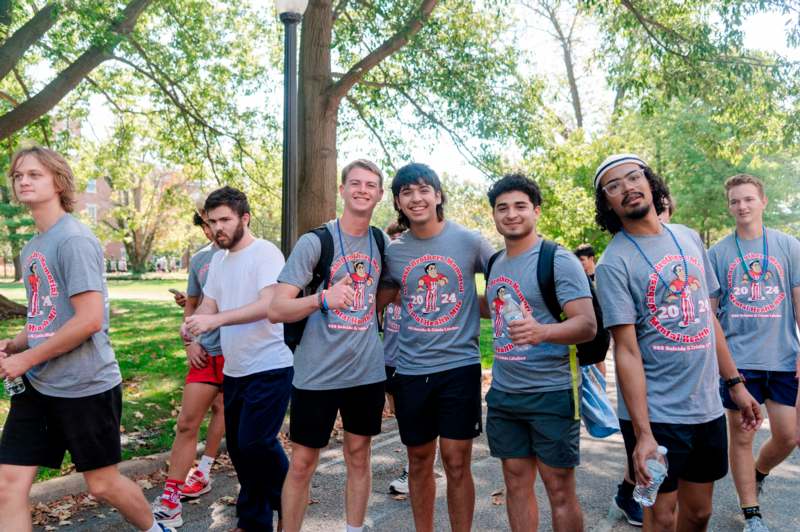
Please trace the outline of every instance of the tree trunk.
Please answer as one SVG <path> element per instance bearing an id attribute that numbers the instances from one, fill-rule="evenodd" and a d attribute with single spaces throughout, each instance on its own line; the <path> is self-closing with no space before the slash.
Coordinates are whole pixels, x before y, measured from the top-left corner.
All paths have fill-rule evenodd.
<path id="1" fill-rule="evenodd" d="M 17 282 L 22 279 L 22 273 L 21 258 L 19 252 L 16 252 L 13 258 L 14 272 L 14 281 Z"/>
<path id="2" fill-rule="evenodd" d="M 25 306 L 10 300 L 4 296 L 0 295 L 0 320 L 4 320 L 12 318 L 22 317 L 26 317 L 26 308 Z"/>
<path id="3" fill-rule="evenodd" d="M 298 234 L 302 233 L 334 217 L 336 213 L 336 183 L 337 163 L 336 132 L 339 101 L 331 102 L 325 93 L 332 84 L 331 68 L 332 8 L 330 0 L 312 0 L 304 16 L 300 41 L 298 115 Z"/>

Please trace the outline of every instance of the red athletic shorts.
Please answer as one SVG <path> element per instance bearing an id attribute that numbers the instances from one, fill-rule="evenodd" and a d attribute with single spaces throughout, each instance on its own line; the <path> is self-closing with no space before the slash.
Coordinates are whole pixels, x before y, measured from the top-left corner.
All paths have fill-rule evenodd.
<path id="1" fill-rule="evenodd" d="M 213 385 L 222 387 L 223 377 L 224 355 L 218 355 L 216 356 L 208 356 L 207 360 L 208 362 L 204 368 L 198 369 L 190 364 L 190 368 L 185 380 L 186 383 L 201 383 Z"/>

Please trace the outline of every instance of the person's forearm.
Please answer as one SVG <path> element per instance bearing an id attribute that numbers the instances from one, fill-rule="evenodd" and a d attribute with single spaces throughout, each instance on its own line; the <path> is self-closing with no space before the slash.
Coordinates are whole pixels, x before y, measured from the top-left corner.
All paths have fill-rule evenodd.
<path id="1" fill-rule="evenodd" d="M 217 318 L 219 321 L 219 326 L 226 326 L 250 323 L 262 320 L 268 319 L 268 310 L 270 299 L 261 297 L 256 301 L 247 305 L 234 309 L 218 313 Z"/>
<path id="2" fill-rule="evenodd" d="M 491 312 L 489 304 L 487 299 L 485 295 L 479 295 L 478 301 L 479 299 L 480 318 L 491 318 Z"/>
<path id="3" fill-rule="evenodd" d="M 637 437 L 643 433 L 651 433 L 651 431 L 647 401 L 646 380 L 641 357 L 615 344 L 615 363 L 617 377 L 628 412 L 630 416 L 634 431 Z"/>
<path id="4" fill-rule="evenodd" d="M 382 313 L 386 306 L 391 303 L 395 300 L 399 293 L 399 289 L 395 288 L 379 288 L 376 301 L 378 313 Z"/>
<path id="5" fill-rule="evenodd" d="M 716 341 L 716 353 L 719 369 L 719 373 L 722 378 L 726 380 L 736 377 L 739 373 L 730 353 L 723 331 L 716 317 L 712 317 Z"/>
<path id="6" fill-rule="evenodd" d="M 571 345 L 590 341 L 594 338 L 597 328 L 597 323 L 593 316 L 578 315 L 569 318 L 562 322 L 551 324 L 547 324 L 548 330 L 548 343 L 567 345 Z"/>
<path id="7" fill-rule="evenodd" d="M 314 294 L 300 298 L 274 297 L 272 302 L 268 309 L 268 319 L 274 323 L 289 323 L 298 321 L 303 319 L 320 309 L 319 300 L 319 294 Z"/>
<path id="8" fill-rule="evenodd" d="M 7 353 L 12 354 L 22 352 L 28 348 L 27 333 L 26 329 L 22 329 L 11 341 L 7 348 Z"/>
<path id="9" fill-rule="evenodd" d="M 21 352 L 18 356 L 25 357 L 29 364 L 33 366 L 70 352 L 86 341 L 94 334 L 102 329 L 103 322 L 102 317 L 88 315 L 76 314 L 55 332 L 50 338 L 34 347 Z"/>
<path id="10" fill-rule="evenodd" d="M 192 315 L 196 312 L 198 306 L 198 302 L 199 298 L 195 297 L 186 296 L 186 302 L 184 308 L 184 318 L 190 317 Z"/>

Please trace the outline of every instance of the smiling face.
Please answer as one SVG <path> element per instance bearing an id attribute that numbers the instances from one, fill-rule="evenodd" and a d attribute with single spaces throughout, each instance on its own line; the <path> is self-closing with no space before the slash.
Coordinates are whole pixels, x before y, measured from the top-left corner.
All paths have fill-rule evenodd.
<path id="1" fill-rule="evenodd" d="M 360 214 L 371 214 L 373 210 L 382 197 L 383 193 L 380 177 L 371 171 L 361 167 L 354 167 L 348 173 L 344 181 L 339 187 L 339 191 L 344 203 L 344 209 L 350 212 Z"/>
<path id="2" fill-rule="evenodd" d="M 404 186 L 401 189 L 395 200 L 397 208 L 407 217 L 412 226 L 423 226 L 429 223 L 435 223 L 438 221 L 437 212 L 437 206 L 441 204 L 442 200 L 440 192 L 436 191 L 432 185 L 420 181 L 420 182 Z"/>
<path id="3" fill-rule="evenodd" d="M 518 240 L 527 237 L 536 230 L 536 225 L 541 213 L 541 206 L 534 206 L 528 194 L 522 191 L 514 190 L 499 195 L 496 199 L 493 211 L 494 222 L 499 233 L 505 238 L 511 240 Z"/>
<path id="4" fill-rule="evenodd" d="M 758 188 L 754 184 L 746 183 L 729 188 L 728 193 L 728 207 L 729 211 L 736 221 L 737 225 L 745 225 L 756 222 L 762 222 L 763 218 L 763 213 L 767 204 L 767 200 L 766 196 L 761 194 Z"/>
<path id="5" fill-rule="evenodd" d="M 638 220 L 645 217 L 653 207 L 653 197 L 649 182 L 646 178 L 640 166 L 634 163 L 625 163 L 609 170 L 601 177 L 600 186 L 606 196 L 608 207 L 613 210 L 620 219 Z M 616 194 L 609 194 L 609 190 L 613 190 Z"/>

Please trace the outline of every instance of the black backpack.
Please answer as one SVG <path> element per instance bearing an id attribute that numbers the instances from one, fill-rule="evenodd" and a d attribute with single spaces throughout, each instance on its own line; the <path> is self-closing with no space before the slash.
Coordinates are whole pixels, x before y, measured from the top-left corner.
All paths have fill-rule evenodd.
<path id="1" fill-rule="evenodd" d="M 334 247 L 333 236 L 325 224 L 309 231 L 319 238 L 321 245 L 320 257 L 312 273 L 312 280 L 296 297 L 303 297 L 316 293 L 321 284 L 324 290 L 328 288 L 330 279 L 330 269 L 333 261 Z M 293 353 L 301 341 L 307 321 L 307 317 L 295 322 L 284 323 L 284 341 Z M 370 226 L 370 232 L 377 245 L 381 260 L 381 270 L 385 263 L 385 242 L 383 233 L 378 227 Z"/>
<path id="2" fill-rule="evenodd" d="M 563 311 L 558 301 L 555 286 L 554 261 L 556 252 L 559 246 L 555 242 L 543 239 L 541 245 L 537 267 L 537 281 L 546 305 L 552 316 L 558 321 L 564 321 L 562 315 Z M 578 361 L 581 366 L 586 366 L 595 364 L 605 360 L 610 344 L 610 335 L 607 329 L 603 328 L 602 312 L 592 283 L 589 279 L 589 284 L 592 300 L 592 304 L 597 324 L 597 331 L 595 337 L 590 341 L 576 345 Z M 502 251 L 491 256 L 487 264 L 485 276 L 487 283 L 492 266 Z"/>

